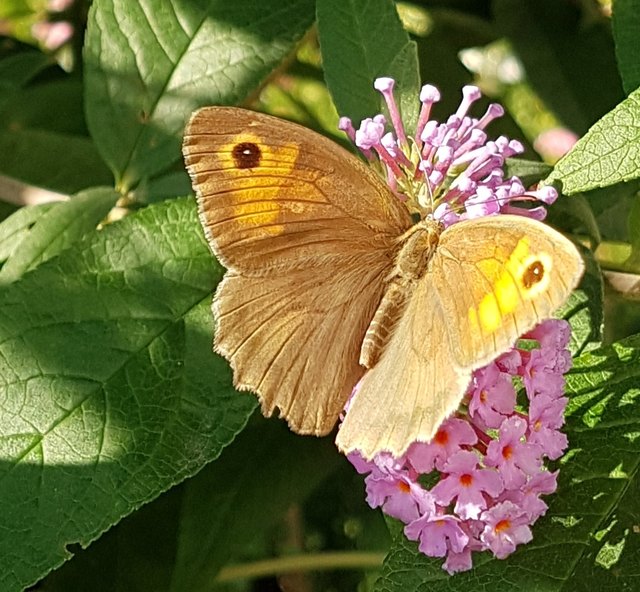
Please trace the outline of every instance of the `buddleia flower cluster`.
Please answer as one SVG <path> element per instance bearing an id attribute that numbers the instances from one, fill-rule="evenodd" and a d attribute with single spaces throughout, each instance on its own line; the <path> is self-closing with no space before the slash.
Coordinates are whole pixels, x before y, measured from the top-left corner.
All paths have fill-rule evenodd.
<path id="1" fill-rule="evenodd" d="M 399 459 L 383 451 L 368 462 L 356 452 L 349 455 L 350 461 L 365 478 L 368 504 L 403 522 L 405 535 L 418 543 L 419 550 L 429 557 L 445 558 L 443 568 L 450 573 L 471 569 L 473 551 L 488 551 L 501 560 L 532 539 L 531 527 L 548 509 L 541 497 L 556 491 L 557 472 L 550 472 L 544 463 L 560 458 L 567 446 L 567 438 L 560 430 L 567 401 L 564 395 L 564 375 L 572 365 L 568 346 L 571 329 L 566 321 L 553 319 L 545 321 L 520 338 L 515 347 L 484 367 L 475 371 L 459 410 L 442 424 L 430 443 L 413 443 Z M 406 133 L 393 93 L 394 80 L 380 77 L 373 86 L 383 94 L 389 111 L 392 131 L 387 131 L 387 122 L 383 114 L 363 120 L 357 130 L 349 119 L 341 118 L 340 126 L 373 166 L 379 166 L 393 192 L 406 204 L 410 212 L 440 220 L 445 227 L 465 219 L 508 213 L 544 219 L 547 206 L 558 197 L 554 188 L 526 189 L 518 177 L 505 178 L 503 167 L 506 158 L 523 152 L 522 144 L 502 136 L 490 141 L 484 128 L 503 113 L 502 107 L 492 103 L 480 119 L 469 116 L 470 106 L 482 96 L 477 86 L 465 86 L 459 109 L 443 124 L 429 118 L 432 107 L 440 98 L 437 88 L 426 84 L 420 93 L 421 109 L 414 134 Z"/>

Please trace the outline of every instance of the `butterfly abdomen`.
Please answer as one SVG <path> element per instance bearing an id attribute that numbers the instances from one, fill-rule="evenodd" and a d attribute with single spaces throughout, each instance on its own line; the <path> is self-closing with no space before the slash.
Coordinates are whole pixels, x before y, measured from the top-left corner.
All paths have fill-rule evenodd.
<path id="1" fill-rule="evenodd" d="M 394 281 L 388 287 L 367 330 L 362 344 L 359 363 L 366 368 L 372 368 L 377 362 L 389 339 L 395 325 L 404 310 L 410 288 L 407 284 Z"/>

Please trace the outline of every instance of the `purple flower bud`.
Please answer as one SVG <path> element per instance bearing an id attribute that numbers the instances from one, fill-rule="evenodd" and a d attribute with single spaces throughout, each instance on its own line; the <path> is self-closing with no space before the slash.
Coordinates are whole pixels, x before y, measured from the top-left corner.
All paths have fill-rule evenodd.
<path id="1" fill-rule="evenodd" d="M 538 200 L 546 204 L 550 205 L 555 202 L 558 196 L 557 191 L 553 187 L 549 186 L 543 186 L 536 190 L 527 192 L 529 196 L 530 195 L 534 197 Z"/>
<path id="2" fill-rule="evenodd" d="M 500 105 L 496 103 L 490 104 L 485 113 L 480 119 L 477 124 L 477 128 L 482 129 L 486 128 L 489 123 L 495 119 L 502 117 L 504 114 L 504 108 Z"/>
<path id="3" fill-rule="evenodd" d="M 384 133 L 384 123 L 370 118 L 363 120 L 359 128 L 355 133 L 355 142 L 358 147 L 365 150 L 368 150 L 379 144 Z"/>
<path id="4" fill-rule="evenodd" d="M 340 117 L 338 125 L 338 129 L 345 132 L 351 141 L 351 142 L 355 143 L 355 130 L 352 123 L 351 119 L 347 117 Z"/>
<path id="5" fill-rule="evenodd" d="M 464 117 L 467 113 L 472 104 L 476 101 L 481 97 L 481 93 L 480 89 L 476 86 L 470 85 L 465 85 L 462 90 L 463 98 L 456 112 L 456 116 L 460 118 Z"/>
<path id="6" fill-rule="evenodd" d="M 395 85 L 395 81 L 391 78 L 386 78 L 378 78 L 374 83 L 374 88 L 380 92 L 383 96 L 387 105 L 393 126 L 397 136 L 399 145 L 403 147 L 408 147 L 408 144 L 401 116 L 393 94 L 393 89 Z"/>
<path id="7" fill-rule="evenodd" d="M 395 79 L 388 77 L 379 77 L 374 82 L 374 88 L 383 94 L 388 93 L 389 95 L 393 91 L 395 84 Z"/>

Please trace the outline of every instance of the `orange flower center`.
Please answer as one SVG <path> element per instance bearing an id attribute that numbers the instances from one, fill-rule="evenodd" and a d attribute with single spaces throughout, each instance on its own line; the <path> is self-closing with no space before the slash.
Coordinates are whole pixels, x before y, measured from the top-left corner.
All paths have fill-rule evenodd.
<path id="1" fill-rule="evenodd" d="M 503 519 L 498 522 L 495 527 L 495 531 L 498 533 L 507 530 L 511 527 L 511 523 L 509 519 Z"/>
<path id="2" fill-rule="evenodd" d="M 443 446 L 447 444 L 449 440 L 449 436 L 447 431 L 442 429 L 436 433 L 436 434 L 434 438 L 435 443 L 439 445 Z"/>
<path id="3" fill-rule="evenodd" d="M 399 490 L 403 493 L 409 493 L 410 491 L 410 485 L 403 481 L 399 481 L 397 485 Z"/>
<path id="4" fill-rule="evenodd" d="M 533 428 L 536 432 L 539 431 L 542 426 L 542 422 L 539 420 L 538 420 L 533 424 Z"/>
<path id="5" fill-rule="evenodd" d="M 467 487 L 471 486 L 473 482 L 473 476 L 468 474 L 464 474 L 460 476 L 459 481 L 462 486 Z"/>
<path id="6" fill-rule="evenodd" d="M 502 449 L 502 453 L 503 457 L 507 460 L 511 458 L 513 454 L 513 450 L 511 446 L 507 445 Z"/>
<path id="7" fill-rule="evenodd" d="M 488 397 L 488 393 L 487 390 L 483 389 L 480 393 L 480 401 L 483 403 L 485 403 Z"/>

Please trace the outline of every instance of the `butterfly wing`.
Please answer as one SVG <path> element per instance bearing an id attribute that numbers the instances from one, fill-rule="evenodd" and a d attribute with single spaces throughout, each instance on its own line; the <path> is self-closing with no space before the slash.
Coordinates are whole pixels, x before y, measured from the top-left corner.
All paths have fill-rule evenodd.
<path id="1" fill-rule="evenodd" d="M 501 216 L 458 223 L 444 232 L 426 273 L 419 281 L 405 311 L 379 361 L 360 381 L 336 440 L 343 452 L 358 450 L 368 459 L 383 449 L 400 456 L 413 441 L 429 441 L 435 434 L 441 422 L 457 408 L 470 381 L 471 373 L 510 348 L 520 335 L 551 315 L 567 298 L 582 276 L 583 264 L 576 247 L 563 236 L 541 223 L 518 216 Z"/>
<path id="2" fill-rule="evenodd" d="M 389 249 L 394 240 L 412 224 L 407 210 L 391 193 L 382 180 L 368 166 L 330 140 L 302 126 L 262 114 L 236 108 L 208 107 L 195 112 L 187 126 L 183 143 L 185 161 L 197 194 L 200 217 L 208 240 L 217 258 L 229 269 L 245 273 L 265 273 L 272 269 L 306 268 L 317 265 L 320 259 L 329 260 L 337 267 L 344 259 Z"/>
<path id="3" fill-rule="evenodd" d="M 455 410 L 470 379 L 471 370 L 459 366 L 452 354 L 447 336 L 445 315 L 437 292 L 426 274 L 419 282 L 377 364 L 366 373 L 358 385 L 336 439 L 337 446 L 346 453 L 358 450 L 366 459 L 383 450 L 389 451 L 399 457 L 413 441 L 430 439 L 443 419 Z"/>
<path id="4" fill-rule="evenodd" d="M 314 270 L 290 270 L 274 277 L 246 277 L 229 271 L 217 291 L 214 303 L 214 315 L 218 323 L 214 349 L 229 360 L 234 371 L 235 388 L 258 392 L 264 415 L 271 415 L 276 407 L 298 433 L 324 434 L 331 430 L 354 386 L 365 370 L 358 362 L 359 348 L 381 293 L 387 269 L 372 257 L 369 266 L 361 259 L 339 267 L 321 266 Z"/>
<path id="5" fill-rule="evenodd" d="M 256 391 L 267 416 L 277 408 L 295 431 L 322 435 L 331 429 L 362 370 L 358 363 L 359 349 L 368 324 L 382 295 L 384 280 L 393 265 L 398 236 L 412 224 L 407 211 L 372 170 L 331 141 L 300 126 L 257 113 L 233 108 L 205 108 L 195 113 L 187 127 L 183 147 L 186 163 L 196 190 L 201 221 L 214 254 L 229 270 L 218 288 L 213 305 L 216 322 L 215 349 L 231 362 L 236 388 Z"/>
<path id="6" fill-rule="evenodd" d="M 545 224 L 522 216 L 503 215 L 462 222 L 452 226 L 442 234 L 438 250 L 431 263 L 429 272 L 442 302 L 452 354 L 460 366 L 478 368 L 513 346 L 517 338 L 543 320 L 551 317 L 554 311 L 564 303 L 582 276 L 584 265 L 577 248 L 565 237 Z"/>

